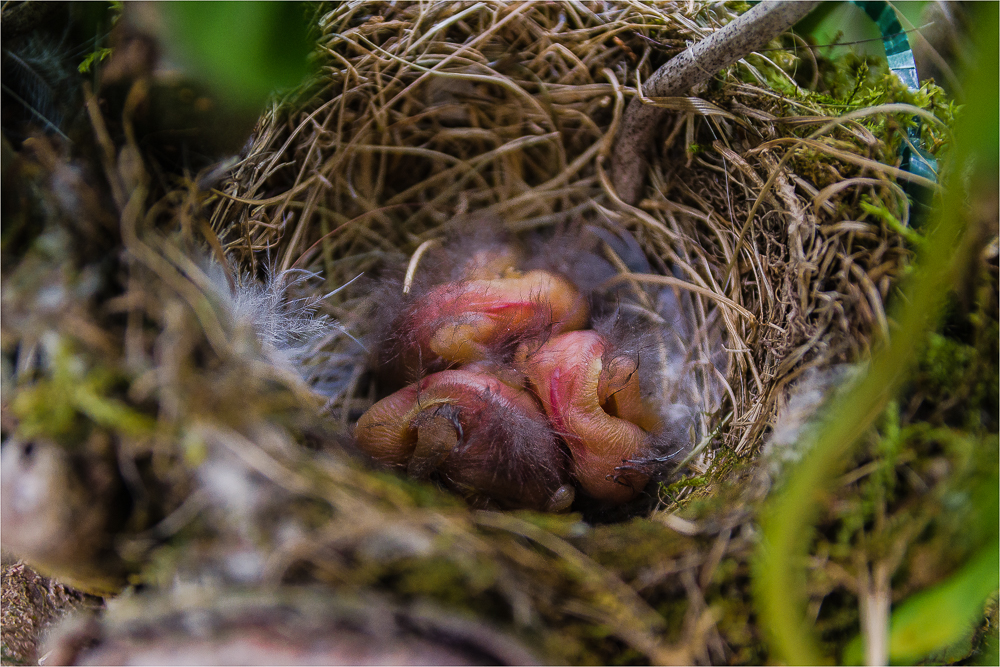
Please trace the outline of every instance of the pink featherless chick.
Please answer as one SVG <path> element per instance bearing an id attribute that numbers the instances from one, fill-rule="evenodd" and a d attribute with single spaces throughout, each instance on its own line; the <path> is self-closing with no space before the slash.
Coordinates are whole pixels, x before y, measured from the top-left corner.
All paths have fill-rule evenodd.
<path id="1" fill-rule="evenodd" d="M 559 511 L 568 508 L 575 496 L 569 480 L 565 453 L 551 429 L 536 399 L 529 392 L 509 385 L 490 375 L 466 370 L 448 370 L 432 374 L 378 402 L 361 417 L 354 432 L 359 447 L 379 462 L 404 470 L 413 478 L 424 479 L 435 476 L 448 488 L 461 494 L 474 506 Z"/>
<path id="2" fill-rule="evenodd" d="M 594 330 L 566 332 L 534 347 L 524 346 L 518 353 L 516 362 L 540 399 L 554 429 L 565 441 L 571 453 L 571 471 L 585 493 L 594 498 L 616 504 L 633 500 L 649 481 L 649 473 L 640 463 L 658 457 L 665 447 L 674 447 L 679 443 L 663 442 L 667 432 L 655 398 L 649 389 L 652 364 L 640 362 L 644 355 L 634 346 Z"/>
<path id="3" fill-rule="evenodd" d="M 507 360 L 522 341 L 541 336 L 581 328 L 587 323 L 589 312 L 587 301 L 567 279 L 548 271 L 536 270 L 523 273 L 511 268 L 501 275 L 488 278 L 469 278 L 438 285 L 416 296 L 397 319 L 393 328 L 400 360 L 408 377 L 420 376 L 421 371 L 441 369 L 486 360 Z"/>
<path id="4" fill-rule="evenodd" d="M 487 224 L 474 232 L 460 236 L 445 247 L 430 252 L 420 260 L 415 275 L 396 288 L 401 298 L 388 294 L 379 312 L 393 315 L 379 336 L 382 342 L 378 366 L 411 381 L 427 373 L 484 361 L 502 365 L 509 362 L 518 345 L 525 341 L 582 328 L 589 322 L 590 311 L 587 295 L 564 274 L 542 267 L 523 269 L 525 262 L 521 246 L 507 239 L 497 227 Z"/>

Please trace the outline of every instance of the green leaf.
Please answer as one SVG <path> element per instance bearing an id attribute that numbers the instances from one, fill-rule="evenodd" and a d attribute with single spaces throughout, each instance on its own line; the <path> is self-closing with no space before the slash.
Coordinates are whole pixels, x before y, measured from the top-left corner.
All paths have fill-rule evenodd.
<path id="1" fill-rule="evenodd" d="M 986 602 L 1000 587 L 1000 540 L 996 540 L 981 551 L 952 577 L 936 586 L 913 595 L 900 605 L 891 616 L 889 642 L 889 659 L 894 664 L 910 664 L 932 654 L 946 649 L 970 636 L 981 618 Z M 857 636 L 846 646 L 843 658 L 843 664 L 861 664 L 864 658 L 862 637 Z"/>
<path id="2" fill-rule="evenodd" d="M 189 73 L 209 84 L 234 106 L 258 107 L 275 90 L 297 85 L 308 72 L 307 58 L 310 49 L 303 6 L 298 3 L 274 2 L 167 2 L 159 6 L 168 32 L 166 47 L 184 64 Z"/>

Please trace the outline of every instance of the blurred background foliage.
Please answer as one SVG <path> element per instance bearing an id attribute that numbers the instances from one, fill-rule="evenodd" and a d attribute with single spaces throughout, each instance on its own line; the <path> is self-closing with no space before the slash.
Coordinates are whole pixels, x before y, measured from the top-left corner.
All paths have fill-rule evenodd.
<path id="1" fill-rule="evenodd" d="M 796 32 L 810 38 L 811 43 L 819 45 L 817 52 L 828 59 L 842 58 L 849 53 L 862 57 L 885 58 L 885 51 L 880 30 L 873 20 L 855 2 L 824 2 L 795 26 Z M 892 2 L 894 8 L 914 25 L 920 25 L 920 17 L 928 5 L 932 3 L 925 0 Z"/>
<path id="2" fill-rule="evenodd" d="M 308 36 L 314 7 L 299 2 L 204 2 L 160 2 L 154 7 L 160 18 L 159 36 L 170 57 L 182 65 L 185 70 L 210 86 L 234 106 L 259 108 L 273 91 L 291 88 L 299 84 L 308 72 L 308 56 L 312 48 Z"/>

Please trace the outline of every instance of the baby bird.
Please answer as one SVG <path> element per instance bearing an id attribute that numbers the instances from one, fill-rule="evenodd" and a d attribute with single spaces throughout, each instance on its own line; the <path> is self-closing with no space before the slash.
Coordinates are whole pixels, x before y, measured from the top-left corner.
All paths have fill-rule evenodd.
<path id="1" fill-rule="evenodd" d="M 514 344 L 526 338 L 533 338 L 549 330 L 555 334 L 580 328 L 586 324 L 588 315 L 587 303 L 576 289 L 566 279 L 546 271 L 531 271 L 523 274 L 511 270 L 504 277 L 491 280 L 474 280 L 443 285 L 433 290 L 407 314 L 423 359 L 436 355 L 447 362 L 462 364 L 479 361 L 513 351 Z"/>
<path id="2" fill-rule="evenodd" d="M 524 372 L 541 401 L 554 429 L 566 441 L 572 456 L 572 473 L 587 494 L 599 500 L 621 503 L 634 499 L 648 481 L 648 475 L 630 466 L 629 462 L 650 458 L 654 448 L 655 434 L 663 428 L 658 411 L 644 400 L 639 379 L 639 359 L 632 355 L 616 353 L 606 337 L 593 330 L 569 332 L 551 339 L 533 350 L 521 348 L 516 365 Z"/>
<path id="3" fill-rule="evenodd" d="M 637 321 L 625 323 L 618 308 L 611 324 L 599 321 L 626 295 L 601 296 L 599 289 L 616 270 L 596 253 L 601 244 L 630 257 L 628 243 L 609 232 L 564 234 L 546 241 L 536 238 L 526 249 L 485 225 L 453 243 L 412 260 L 404 284 L 388 290 L 377 312 L 398 313 L 380 333 L 378 368 L 387 386 L 411 383 L 375 404 L 358 422 L 355 433 L 360 448 L 377 460 L 421 480 L 432 476 L 476 505 L 556 511 L 570 507 L 577 490 L 605 504 L 621 504 L 637 498 L 667 448 L 679 444 L 658 409 L 648 351 L 652 349 L 653 330 Z M 591 331 L 592 311 L 599 316 Z"/>
<path id="4" fill-rule="evenodd" d="M 590 316 L 588 294 L 563 269 L 541 265 L 526 258 L 524 248 L 503 233 L 498 222 L 484 221 L 442 248 L 430 251 L 419 263 L 418 269 L 405 287 L 391 280 L 383 284 L 373 316 L 377 321 L 383 313 L 394 314 L 374 334 L 382 342 L 376 364 L 391 386 L 393 378 L 411 382 L 428 373 L 481 361 L 508 364 L 519 344 L 525 341 L 586 327 Z"/>
<path id="5" fill-rule="evenodd" d="M 406 353 L 409 367 L 430 366 L 439 359 L 450 364 L 461 364 L 508 356 L 521 340 L 539 336 L 548 331 L 556 334 L 580 328 L 586 324 L 589 314 L 587 302 L 570 282 L 555 274 L 540 269 L 523 273 L 508 268 L 504 277 L 453 282 L 442 285 L 432 290 L 410 307 L 403 317 L 402 328 L 411 332 L 410 348 Z"/>
<path id="6" fill-rule="evenodd" d="M 488 507 L 494 503 L 505 509 L 517 508 L 557 511 L 568 508 L 574 496 L 569 480 L 566 457 L 536 400 L 526 391 L 509 385 L 490 375 L 466 370 L 447 370 L 432 374 L 378 402 L 360 418 L 354 433 L 359 447 L 379 462 L 405 470 L 411 478 L 426 479 L 436 472 L 445 486 L 463 495 L 474 505 Z"/>

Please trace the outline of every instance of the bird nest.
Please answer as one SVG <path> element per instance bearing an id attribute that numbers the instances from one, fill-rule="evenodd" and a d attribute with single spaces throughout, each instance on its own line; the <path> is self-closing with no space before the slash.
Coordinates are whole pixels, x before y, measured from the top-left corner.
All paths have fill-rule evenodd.
<path id="1" fill-rule="evenodd" d="M 669 352 L 685 370 L 659 369 L 671 385 L 684 384 L 699 413 L 695 442 L 702 445 L 685 464 L 703 474 L 721 450 L 743 457 L 757 452 L 790 383 L 809 369 L 856 359 L 887 326 L 883 302 L 909 254 L 901 234 L 910 208 L 894 168 L 905 122 L 873 109 L 881 137 L 857 121 L 829 122 L 844 107 L 798 88 L 796 70 L 819 66 L 780 49 L 744 60 L 692 97 L 645 100 L 675 111 L 658 139 L 642 199 L 634 207 L 620 200 L 608 176 L 609 157 L 635 84 L 693 41 L 735 16 L 726 6 L 700 4 L 660 6 L 515 5 L 500 7 L 342 5 L 319 18 L 318 78 L 309 89 L 265 114 L 240 165 L 218 190 L 210 221 L 224 251 L 240 269 L 258 274 L 300 268 L 322 279 L 310 286 L 314 296 L 330 293 L 361 275 L 380 276 L 391 266 L 420 271 L 420 258 L 433 244 L 448 244 L 491 217 L 516 236 L 554 236 L 587 227 L 625 233 L 642 249 L 638 259 L 627 244 L 600 247 L 619 274 L 600 288 L 629 285 L 635 305 L 666 329 L 672 316 L 683 319 L 684 335 Z M 325 409 L 347 426 L 378 396 L 368 360 L 346 336 L 323 348 L 322 364 L 339 366 Z M 325 299 L 320 307 L 355 338 L 376 345 L 371 315 L 371 283 L 360 281 Z M 662 309 L 665 291 L 675 311 Z"/>
<path id="2" fill-rule="evenodd" d="M 486 615 L 553 662 L 645 661 L 675 663 L 760 660 L 759 638 L 743 629 L 752 612 L 745 588 L 752 513 L 741 508 L 764 492 L 751 467 L 797 379 L 810 370 L 858 360 L 887 329 L 884 301 L 908 262 L 909 201 L 896 179 L 915 178 L 895 167 L 916 107 L 880 104 L 915 98 L 888 76 L 861 100 L 849 92 L 865 82 L 795 49 L 791 36 L 741 61 L 686 97 L 643 99 L 673 112 L 650 151 L 647 182 L 638 203 L 623 202 L 608 170 L 627 103 L 657 67 L 737 15 L 728 5 L 693 3 L 446 3 L 337 3 L 317 18 L 316 76 L 265 112 L 237 165 L 220 180 L 217 171 L 168 189 L 137 144 L 132 122 L 150 98 L 142 79 L 125 92 L 121 117 L 102 113 L 96 96 L 89 96 L 91 166 L 70 161 L 57 140 L 29 139 L 14 170 L 53 193 L 43 206 L 22 205 L 4 235 L 5 430 L 21 440 L 4 452 L 4 500 L 30 485 L 44 501 L 4 518 L 5 538 L 41 568 L 96 594 L 111 594 L 132 581 L 162 592 L 187 581 L 229 589 L 320 586 L 346 597 L 378 589 L 407 633 L 459 643 L 500 661 L 505 654 L 446 614 L 414 611 L 414 600 Z M 642 498 L 613 511 L 560 515 L 475 512 L 447 492 L 368 465 L 352 448 L 353 424 L 389 390 L 373 360 L 392 302 L 385 294 L 441 270 L 483 229 L 572 264 L 569 239 L 587 239 L 580 256 L 604 267 L 589 289 L 597 302 L 619 306 L 661 333 L 654 364 L 660 387 L 694 415 L 676 456 L 666 457 Z M 65 647 L 124 638 L 138 626 L 125 622 L 75 631 Z M 721 618 L 704 601 L 716 572 L 736 594 Z M 823 77 L 831 94 L 819 95 L 799 87 Z M 707 522 L 696 524 L 673 513 L 686 505 Z M 935 128 L 924 126 L 925 144 L 935 149 Z"/>

